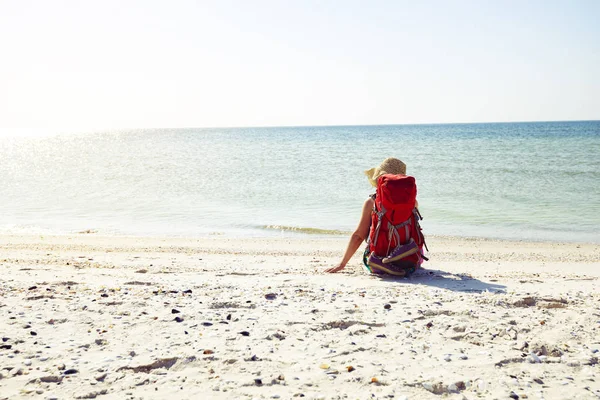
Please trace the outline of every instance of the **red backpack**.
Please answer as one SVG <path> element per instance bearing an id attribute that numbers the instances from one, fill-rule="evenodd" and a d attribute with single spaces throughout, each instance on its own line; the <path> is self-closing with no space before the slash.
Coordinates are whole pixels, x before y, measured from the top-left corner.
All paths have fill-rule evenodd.
<path id="1" fill-rule="evenodd" d="M 423 254 L 422 247 L 426 246 L 419 222 L 422 218 L 416 206 L 417 187 L 414 176 L 386 174 L 379 177 L 377 181 L 377 190 L 374 198 L 375 204 L 373 210 L 368 244 L 366 252 L 373 252 L 380 257 L 387 257 L 396 246 L 408 243 L 412 238 L 418 246 L 418 251 L 399 260 L 400 263 L 417 267 L 421 264 L 423 259 L 428 260 Z"/>

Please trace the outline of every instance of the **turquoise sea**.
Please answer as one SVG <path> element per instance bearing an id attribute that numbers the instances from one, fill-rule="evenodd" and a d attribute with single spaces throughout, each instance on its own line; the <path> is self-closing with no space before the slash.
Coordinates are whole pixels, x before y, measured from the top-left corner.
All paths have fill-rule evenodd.
<path id="1" fill-rule="evenodd" d="M 327 234 L 350 231 L 356 226 L 363 201 L 373 191 L 362 171 L 377 165 L 388 156 L 400 157 L 408 166 L 408 173 L 416 177 L 425 233 L 432 234 L 555 241 L 600 242 L 600 121 L 515 123 L 207 129 L 161 129 L 55 135 L 24 138 L 0 137 L 0 233 L 70 233 L 90 230 L 99 234 L 134 235 L 199 236 L 213 235 L 244 236 Z"/>

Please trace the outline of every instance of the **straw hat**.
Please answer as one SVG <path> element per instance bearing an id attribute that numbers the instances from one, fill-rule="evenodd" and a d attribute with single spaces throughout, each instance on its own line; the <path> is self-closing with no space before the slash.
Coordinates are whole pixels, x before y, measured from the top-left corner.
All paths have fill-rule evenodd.
<path id="1" fill-rule="evenodd" d="M 401 160 L 394 158 L 390 157 L 385 159 L 378 167 L 372 168 L 364 172 L 367 176 L 372 186 L 377 187 L 377 180 L 381 175 L 388 174 L 397 174 L 406 175 L 406 166 Z"/>

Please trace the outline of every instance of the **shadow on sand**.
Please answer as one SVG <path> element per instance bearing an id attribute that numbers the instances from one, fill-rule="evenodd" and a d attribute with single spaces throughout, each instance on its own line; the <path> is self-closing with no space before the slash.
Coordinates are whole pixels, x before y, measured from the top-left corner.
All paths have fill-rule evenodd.
<path id="1" fill-rule="evenodd" d="M 480 293 L 486 291 L 497 293 L 506 293 L 506 286 L 501 284 L 484 282 L 472 277 L 467 274 L 456 274 L 439 270 L 421 268 L 408 277 L 396 277 L 388 275 L 378 277 L 385 281 L 395 281 L 405 283 L 419 284 L 460 292 L 469 292 Z"/>

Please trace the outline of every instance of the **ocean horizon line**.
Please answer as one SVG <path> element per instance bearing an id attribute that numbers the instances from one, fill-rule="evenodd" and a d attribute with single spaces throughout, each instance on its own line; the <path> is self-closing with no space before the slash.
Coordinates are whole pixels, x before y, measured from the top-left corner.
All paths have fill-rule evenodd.
<path id="1" fill-rule="evenodd" d="M 127 131 L 138 131 L 171 130 L 192 130 L 197 129 L 201 130 L 214 129 L 220 130 L 237 129 L 287 129 L 310 128 L 335 128 L 366 127 L 417 127 L 440 126 L 473 125 L 493 125 L 528 124 L 561 123 L 585 123 L 600 122 L 600 119 L 578 119 L 576 120 L 550 120 L 496 121 L 460 122 L 430 122 L 408 123 L 389 123 L 367 124 L 333 124 L 329 125 L 325 124 L 309 125 L 243 125 L 237 126 L 233 125 L 229 126 L 187 126 L 175 127 L 171 126 L 153 127 L 117 127 L 85 128 L 29 128 L 25 127 L 17 128 L 6 128 L 0 127 L 0 137 L 4 136 L 3 132 L 11 133 L 16 131 L 25 132 L 44 132 L 51 135 L 86 134 L 113 133 Z"/>
<path id="2" fill-rule="evenodd" d="M 472 125 L 501 124 L 518 124 L 569 123 L 592 122 L 600 122 L 600 119 L 587 119 L 583 120 L 542 120 L 520 121 L 501 121 L 479 122 L 443 122 L 421 123 L 400 123 L 378 124 L 347 124 L 325 125 L 275 125 L 253 126 L 219 126 L 170 128 L 166 127 L 150 128 L 129 128 L 129 129 L 134 130 L 138 129 L 143 130 L 178 129 L 184 130 L 185 129 L 275 129 L 288 128 L 292 129 L 301 128 L 333 128 L 356 127 L 404 127 L 417 126 Z M 126 131 L 128 128 L 122 128 Z"/>

